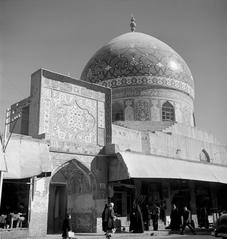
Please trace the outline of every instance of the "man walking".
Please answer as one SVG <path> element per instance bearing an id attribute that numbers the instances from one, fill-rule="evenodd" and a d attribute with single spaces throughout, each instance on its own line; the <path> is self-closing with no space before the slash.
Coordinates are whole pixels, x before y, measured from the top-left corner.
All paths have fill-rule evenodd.
<path id="1" fill-rule="evenodd" d="M 196 233 L 194 229 L 191 224 L 191 214 L 190 210 L 188 210 L 187 206 L 184 206 L 183 214 L 182 215 L 183 219 L 183 223 L 181 233 L 183 236 L 184 232 L 185 229 L 187 225 L 188 226 L 192 233 L 195 235 Z"/>

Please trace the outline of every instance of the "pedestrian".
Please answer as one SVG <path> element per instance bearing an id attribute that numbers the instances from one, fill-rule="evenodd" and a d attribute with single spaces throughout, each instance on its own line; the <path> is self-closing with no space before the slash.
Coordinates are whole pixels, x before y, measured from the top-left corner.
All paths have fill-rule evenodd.
<path id="1" fill-rule="evenodd" d="M 144 208 L 143 206 L 142 214 L 143 216 L 144 226 L 144 230 L 149 231 L 150 221 L 150 211 L 149 206 L 147 203 Z"/>
<path id="2" fill-rule="evenodd" d="M 203 206 L 200 210 L 200 227 L 205 227 L 207 230 L 209 227 L 208 215 L 207 210 L 205 206 Z"/>
<path id="3" fill-rule="evenodd" d="M 106 236 L 107 229 L 108 215 L 108 206 L 106 203 L 103 211 L 102 214 L 102 228 L 105 233 Z"/>
<path id="4" fill-rule="evenodd" d="M 165 226 L 166 224 L 166 203 L 164 199 L 161 203 L 160 210 L 160 218 L 164 223 Z"/>
<path id="5" fill-rule="evenodd" d="M 184 232 L 185 229 L 187 225 L 188 226 L 192 233 L 195 234 L 197 233 L 195 231 L 191 224 L 191 213 L 189 209 L 188 210 L 187 206 L 184 206 L 182 217 L 183 219 L 183 223 L 181 233 L 183 236 Z"/>
<path id="6" fill-rule="evenodd" d="M 133 204 L 133 208 L 130 216 L 130 228 L 129 230 L 134 233 L 143 233 L 144 231 L 144 227 L 143 218 L 139 204 L 138 205 L 135 201 Z"/>
<path id="7" fill-rule="evenodd" d="M 134 232 L 136 229 L 137 224 L 136 215 L 136 207 L 135 203 L 133 203 L 133 207 L 130 213 L 130 223 L 129 230 L 130 232 Z"/>
<path id="8" fill-rule="evenodd" d="M 70 214 L 66 214 L 66 216 L 63 222 L 62 229 L 63 234 L 62 232 L 62 238 L 64 239 L 68 239 L 69 237 L 69 231 L 71 231 L 71 216 Z"/>
<path id="9" fill-rule="evenodd" d="M 152 212 L 151 210 L 152 214 L 153 226 L 153 230 L 156 231 L 158 230 L 158 220 L 160 213 L 160 208 L 155 202 L 152 207 Z"/>
<path id="10" fill-rule="evenodd" d="M 170 216 L 170 229 L 174 231 L 178 231 L 180 229 L 181 219 L 180 214 L 178 210 L 178 209 L 174 203 L 172 206 L 172 208 Z"/>
<path id="11" fill-rule="evenodd" d="M 109 238 L 111 237 L 111 233 L 113 233 L 114 227 L 115 229 L 114 222 L 115 218 L 114 211 L 114 203 L 112 202 L 110 202 L 107 207 L 107 213 L 106 211 L 107 218 L 106 233 L 106 237 Z"/>

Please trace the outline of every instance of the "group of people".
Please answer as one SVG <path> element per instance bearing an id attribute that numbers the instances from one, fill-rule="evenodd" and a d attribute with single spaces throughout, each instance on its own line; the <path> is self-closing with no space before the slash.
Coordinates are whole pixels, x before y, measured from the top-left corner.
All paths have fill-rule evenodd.
<path id="1" fill-rule="evenodd" d="M 160 208 L 157 204 L 153 204 L 151 208 L 147 205 L 141 211 L 140 205 L 134 201 L 133 204 L 132 210 L 130 214 L 130 222 L 129 231 L 135 233 L 143 233 L 145 229 L 146 230 L 149 230 L 150 223 L 150 219 L 152 219 L 153 224 L 153 228 L 154 230 L 158 230 L 158 221 L 160 214 Z M 114 229 L 114 221 L 116 218 L 114 214 L 114 205 L 111 201 L 111 203 L 105 205 L 105 207 L 102 214 L 102 224 L 103 230 L 107 236 L 108 237 L 110 237 Z"/>
<path id="2" fill-rule="evenodd" d="M 148 204 L 144 207 L 142 211 L 138 203 L 134 202 L 132 210 L 130 214 L 130 224 L 129 231 L 135 233 L 142 233 L 146 230 L 149 230 L 150 220 L 152 220 L 153 226 L 153 230 L 156 231 L 158 230 L 158 220 L 160 216 L 160 208 L 155 202 L 150 208 Z M 170 217 L 171 221 L 169 226 L 166 227 L 174 231 L 180 231 L 183 235 L 187 226 L 193 234 L 196 234 L 190 210 L 185 205 L 181 214 L 175 204 L 173 204 Z M 106 204 L 104 210 L 102 214 L 103 230 L 107 236 L 113 231 L 114 227 L 114 219 L 116 218 L 114 215 L 113 203 L 108 203 L 110 204 Z"/>
<path id="3" fill-rule="evenodd" d="M 17 206 L 17 208 L 13 210 L 7 205 L 6 206 L 2 211 L 0 215 L 0 228 L 9 229 L 14 227 L 18 228 L 19 227 L 23 227 L 21 226 L 26 225 L 26 217 L 27 213 L 25 208 L 23 204 L 21 203 L 20 202 Z"/>
<path id="4" fill-rule="evenodd" d="M 134 201 L 132 211 L 130 215 L 130 224 L 129 231 L 135 233 L 143 233 L 145 229 L 149 231 L 150 219 L 152 219 L 153 225 L 153 230 L 158 230 L 158 221 L 160 214 L 160 207 L 154 203 L 151 208 L 147 204 L 141 212 L 140 205 Z M 185 205 L 181 214 L 175 204 L 173 204 L 170 217 L 171 221 L 170 220 L 170 225 L 166 228 L 170 229 L 174 231 L 180 231 L 181 228 L 181 234 L 184 234 L 185 228 L 189 227 L 193 234 L 196 234 L 192 223 L 191 212 Z M 112 233 L 115 231 L 115 227 L 114 222 L 116 218 L 114 211 L 114 203 L 110 202 L 106 204 L 102 213 L 102 228 L 107 238 L 110 238 Z M 67 215 L 63 223 L 63 228 L 62 226 L 63 233 L 62 235 L 63 239 L 67 239 L 69 235 L 68 234 L 71 229 L 70 221 L 71 217 L 70 215 Z"/>
<path id="5" fill-rule="evenodd" d="M 181 229 L 181 234 L 184 234 L 185 228 L 188 227 L 194 235 L 195 234 L 196 234 L 194 227 L 193 221 L 192 219 L 190 210 L 186 207 L 188 206 L 184 206 L 182 214 L 179 211 L 175 204 L 173 204 L 170 216 L 170 224 L 167 228 L 171 229 L 173 231 L 180 231 Z"/>
<path id="6" fill-rule="evenodd" d="M 144 230 L 148 231 L 149 229 L 150 224 L 150 220 L 152 220 L 153 228 L 153 230 L 157 231 L 158 229 L 158 220 L 160 216 L 160 207 L 155 203 L 150 207 L 147 203 L 142 209 L 141 211 L 140 206 L 138 203 L 134 202 L 132 211 L 130 215 L 130 232 L 140 233 L 144 232 Z"/>

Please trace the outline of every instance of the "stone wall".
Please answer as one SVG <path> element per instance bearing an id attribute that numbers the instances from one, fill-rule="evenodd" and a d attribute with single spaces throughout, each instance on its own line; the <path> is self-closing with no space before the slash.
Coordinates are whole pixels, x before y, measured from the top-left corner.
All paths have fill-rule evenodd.
<path id="1" fill-rule="evenodd" d="M 113 128 L 112 132 L 113 138 L 113 143 L 118 144 L 120 148 L 120 150 L 124 150 L 131 149 L 134 151 L 140 152 L 142 151 L 141 136 L 141 132 L 123 127 L 118 126 L 113 124 Z"/>
<path id="2" fill-rule="evenodd" d="M 180 124 L 176 124 L 162 131 L 153 131 L 155 132 L 134 130 L 116 125 L 113 124 L 113 143 L 118 144 L 120 151 L 130 150 L 128 151 L 142 152 L 146 154 L 156 154 L 165 156 L 175 158 L 198 161 L 206 161 L 206 157 L 204 156 L 204 152 L 206 152 L 211 163 L 222 164 L 227 165 L 227 147 L 222 145 L 211 135 L 207 134 L 207 133 L 192 127 L 187 127 Z"/>
<path id="3" fill-rule="evenodd" d="M 35 178 L 35 180 L 33 186 L 35 188 L 31 189 L 31 191 L 32 196 L 31 197 L 31 204 L 29 230 L 29 236 L 32 237 L 38 237 L 45 236 L 47 232 L 47 219 L 49 192 L 49 182 L 50 178 L 46 177 L 48 178 Z"/>

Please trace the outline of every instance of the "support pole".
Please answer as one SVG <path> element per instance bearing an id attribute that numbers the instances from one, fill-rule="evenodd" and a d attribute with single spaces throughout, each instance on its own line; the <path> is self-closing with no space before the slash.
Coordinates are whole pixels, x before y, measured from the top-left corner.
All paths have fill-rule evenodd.
<path id="1" fill-rule="evenodd" d="M 3 143 L 2 147 L 3 155 L 5 161 L 5 145 L 7 140 L 8 128 L 8 120 L 10 116 L 10 110 L 11 109 L 7 108 L 6 113 L 5 122 L 4 131 L 4 135 L 2 145 Z M 2 192 L 3 182 L 4 172 L 2 171 L 0 171 L 0 206 L 1 208 Z"/>

